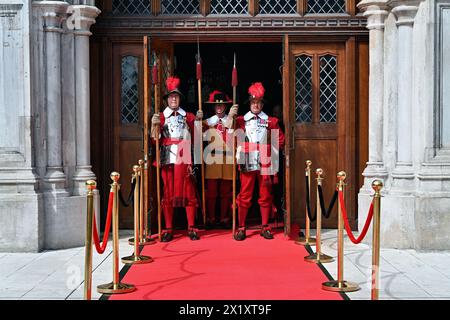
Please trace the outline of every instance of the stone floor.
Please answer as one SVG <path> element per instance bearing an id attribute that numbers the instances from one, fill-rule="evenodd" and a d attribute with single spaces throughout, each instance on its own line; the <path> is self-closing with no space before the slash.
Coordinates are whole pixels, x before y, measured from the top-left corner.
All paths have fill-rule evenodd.
<path id="1" fill-rule="evenodd" d="M 32 300 L 78 300 L 83 299 L 84 255 L 84 247 L 52 251 L 46 251 L 39 253 L 0 253 L 0 299 L 17 300 L 21 299 Z M 380 299 L 398 300 L 417 299 L 450 299 L 450 251 L 427 251 L 382 249 L 380 267 L 381 282 Z M 344 280 L 355 282 L 360 286 L 361 290 L 347 294 L 350 299 L 365 300 L 370 300 L 371 248 L 364 244 L 354 245 L 345 237 Z M 107 251 L 102 255 L 98 255 L 94 249 L 93 260 L 93 282 L 92 299 L 97 299 L 101 296 L 95 290 L 97 285 L 112 282 L 112 245 L 110 240 Z M 335 257 L 337 245 L 336 230 L 324 230 L 322 252 Z M 128 245 L 127 239 L 133 236 L 131 232 L 121 232 L 120 240 L 119 257 L 128 256 L 132 251 L 132 247 Z M 337 271 L 337 258 L 335 261 L 323 265 L 335 279 Z"/>

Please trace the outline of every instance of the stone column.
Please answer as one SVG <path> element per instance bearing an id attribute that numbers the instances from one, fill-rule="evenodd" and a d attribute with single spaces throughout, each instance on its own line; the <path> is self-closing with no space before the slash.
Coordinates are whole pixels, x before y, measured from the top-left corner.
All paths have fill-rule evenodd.
<path id="1" fill-rule="evenodd" d="M 388 13 L 388 0 L 364 0 L 358 3 L 358 8 L 365 14 L 363 14 L 368 20 L 367 28 L 369 29 L 369 105 L 369 160 L 363 174 L 365 178 L 364 191 L 372 193 L 371 183 L 376 178 L 385 179 L 388 174 L 383 162 L 383 120 L 384 64 L 384 23 Z"/>
<path id="2" fill-rule="evenodd" d="M 73 191 L 74 195 L 86 194 L 85 181 L 91 179 L 95 179 L 95 175 L 92 171 L 90 155 L 90 104 L 89 61 L 89 37 L 92 33 L 89 31 L 91 25 L 95 23 L 95 19 L 101 11 L 97 8 L 92 6 L 80 5 L 75 5 L 70 8 L 72 14 L 69 23 L 73 23 L 75 39 L 75 81 L 76 87 L 75 91 L 76 95 L 76 131 L 77 135 L 76 140 L 76 171 L 73 177 L 74 187 Z"/>
<path id="3" fill-rule="evenodd" d="M 66 178 L 63 171 L 62 160 L 62 119 L 61 76 L 61 34 L 63 30 L 61 26 L 66 17 L 66 13 L 68 5 L 66 2 L 56 1 L 42 1 L 40 4 L 43 11 L 45 38 L 45 47 L 46 53 L 45 57 L 46 73 L 46 106 L 47 148 L 47 167 L 46 174 L 43 180 L 45 184 L 45 189 L 60 193 L 66 193 L 65 186 Z"/>
<path id="4" fill-rule="evenodd" d="M 392 173 L 393 181 L 393 191 L 408 192 L 413 191 L 414 185 L 413 186 L 414 173 L 412 163 L 412 97 L 413 92 L 412 83 L 413 70 L 412 67 L 413 47 L 412 43 L 414 19 L 418 9 L 419 0 L 396 0 L 389 2 L 392 8 L 392 12 L 396 18 L 398 30 L 398 70 L 399 77 L 398 84 L 398 102 L 397 125 L 397 159 L 396 166 Z"/>

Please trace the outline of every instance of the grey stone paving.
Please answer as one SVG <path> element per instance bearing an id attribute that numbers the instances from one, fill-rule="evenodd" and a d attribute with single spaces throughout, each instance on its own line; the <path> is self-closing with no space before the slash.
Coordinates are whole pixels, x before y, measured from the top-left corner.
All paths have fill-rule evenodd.
<path id="1" fill-rule="evenodd" d="M 70 249 L 49 251 L 38 253 L 0 253 L 0 299 L 55 300 L 78 300 L 83 299 L 84 271 L 84 247 Z M 380 299 L 391 300 L 428 299 L 450 299 L 450 251 L 429 251 L 381 249 L 380 270 L 381 279 L 380 294 Z M 366 244 L 354 245 L 345 235 L 344 280 L 355 282 L 360 286 L 361 290 L 347 294 L 350 299 L 363 300 L 370 300 L 371 266 L 371 247 Z M 95 289 L 97 285 L 112 282 L 112 243 L 110 239 L 106 252 L 102 255 L 97 254 L 94 249 L 93 260 L 93 282 L 92 299 L 98 299 L 101 295 L 97 293 Z M 337 272 L 337 230 L 323 230 L 322 252 L 335 257 L 335 261 L 323 265 L 335 279 Z M 133 249 L 128 243 L 128 238 L 132 237 L 132 231 L 121 232 L 119 255 L 121 257 L 131 254 Z"/>

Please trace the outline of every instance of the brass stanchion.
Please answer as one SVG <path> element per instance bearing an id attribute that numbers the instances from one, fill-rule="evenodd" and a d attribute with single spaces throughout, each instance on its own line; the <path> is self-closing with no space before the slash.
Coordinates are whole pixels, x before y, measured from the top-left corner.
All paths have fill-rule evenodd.
<path id="1" fill-rule="evenodd" d="M 347 292 L 356 291 L 361 288 L 355 283 L 343 280 L 344 266 L 343 267 L 344 257 L 344 224 L 341 205 L 339 200 L 338 205 L 338 280 L 330 281 L 322 283 L 322 289 L 324 290 L 338 292 Z M 346 174 L 343 170 L 337 174 L 338 181 L 339 179 L 338 186 L 339 192 L 343 192 L 345 183 Z"/>
<path id="2" fill-rule="evenodd" d="M 118 191 L 120 187 L 118 183 L 119 177 L 120 179 L 120 174 L 116 172 L 111 172 L 111 178 L 113 182 L 111 186 L 114 193 L 113 206 L 113 220 L 112 218 L 113 229 L 113 282 L 97 286 L 97 292 L 104 294 L 113 294 L 128 293 L 136 290 L 135 286 L 130 284 L 120 283 L 119 280 L 119 269 L 118 267 L 119 261 L 119 206 Z"/>
<path id="3" fill-rule="evenodd" d="M 147 215 L 144 211 L 144 169 L 143 164 L 144 166 L 144 160 L 138 160 L 139 166 L 135 166 L 138 168 L 138 173 L 134 176 L 139 176 L 139 180 L 136 181 L 136 185 L 139 191 L 140 192 L 135 193 L 135 202 L 138 203 L 139 212 L 138 219 L 138 223 L 139 227 L 138 228 L 139 232 L 138 233 L 139 237 L 138 237 L 140 245 L 147 245 L 156 244 L 155 240 L 146 237 L 147 222 L 146 215 Z M 134 246 L 134 238 L 129 238 L 129 244 Z"/>
<path id="4" fill-rule="evenodd" d="M 123 263 L 128 264 L 141 264 L 153 262 L 152 258 L 148 256 L 139 255 L 139 243 L 134 241 L 134 253 L 130 256 L 125 257 L 121 259 Z M 134 239 L 139 238 L 139 218 L 140 208 L 139 204 L 136 200 L 134 203 Z M 142 180 L 140 176 L 141 171 L 139 166 L 135 165 L 133 168 L 135 178 L 137 184 Z M 135 198 L 139 196 L 140 191 L 135 188 L 134 194 Z"/>
<path id="5" fill-rule="evenodd" d="M 380 250 L 380 216 L 381 200 L 381 196 L 380 192 L 383 186 L 382 181 L 378 180 L 374 180 L 372 183 L 372 187 L 375 192 L 373 203 L 373 239 L 372 244 L 373 248 L 372 257 L 372 279 L 371 300 L 379 300 L 379 272 Z"/>
<path id="6" fill-rule="evenodd" d="M 305 262 L 314 263 L 328 263 L 334 261 L 333 257 L 326 255 L 321 252 L 321 219 L 322 213 L 320 205 L 320 201 L 319 196 L 318 189 L 317 187 L 316 196 L 317 217 L 316 224 L 316 253 L 312 254 L 303 258 Z M 322 179 L 323 170 L 319 168 L 316 171 L 317 179 L 317 185 L 322 185 Z"/>
<path id="7" fill-rule="evenodd" d="M 86 185 L 88 190 L 87 197 L 87 212 L 86 223 L 85 256 L 85 261 L 84 284 L 84 300 L 91 300 L 92 278 L 92 244 L 93 226 L 94 204 L 94 191 L 96 188 L 96 181 L 92 180 L 87 180 Z"/>
<path id="8" fill-rule="evenodd" d="M 144 172 L 144 160 L 140 160 L 138 161 L 139 165 L 140 186 L 139 191 L 139 208 L 140 216 L 139 214 L 140 220 L 139 218 L 140 224 L 140 231 L 139 233 L 140 245 L 149 245 L 156 244 L 156 241 L 150 238 L 146 238 L 147 221 L 146 217 L 148 213 L 144 211 L 144 178 L 143 180 Z"/>
<path id="9" fill-rule="evenodd" d="M 294 243 L 301 245 L 315 245 L 316 243 L 316 239 L 312 237 L 310 237 L 310 220 L 309 218 L 307 204 L 305 207 L 306 216 L 305 225 L 305 237 L 301 237 Z M 308 160 L 307 159 L 306 164 L 307 166 L 305 170 L 305 174 L 308 179 L 308 185 L 310 191 L 311 189 L 311 169 L 312 161 Z"/>

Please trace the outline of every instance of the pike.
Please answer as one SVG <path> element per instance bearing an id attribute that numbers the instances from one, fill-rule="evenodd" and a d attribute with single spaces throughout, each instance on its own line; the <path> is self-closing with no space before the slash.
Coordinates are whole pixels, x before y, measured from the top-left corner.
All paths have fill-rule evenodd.
<path id="1" fill-rule="evenodd" d="M 232 216 L 232 237 L 234 237 L 236 226 L 236 138 L 235 134 L 236 128 L 236 121 L 237 120 L 233 119 L 233 171 L 232 180 L 233 193 Z M 234 62 L 232 72 L 232 77 L 233 99 L 233 105 L 235 105 L 237 101 L 237 93 L 238 77 L 236 65 L 236 53 L 234 53 Z"/>
<path id="2" fill-rule="evenodd" d="M 206 225 L 206 215 L 205 192 L 205 171 L 203 157 L 203 134 L 201 134 L 200 143 L 200 150 L 201 172 L 202 195 L 202 206 L 203 220 L 203 224 Z M 199 41 L 197 37 L 197 54 L 196 75 L 198 83 L 198 94 L 199 106 L 199 110 L 202 111 L 202 90 L 201 86 L 202 74 Z M 202 128 L 202 123 L 200 127 Z"/>
<path id="3" fill-rule="evenodd" d="M 160 128 L 161 127 L 157 126 L 156 135 L 156 175 L 157 183 L 156 181 L 157 191 L 157 205 L 158 213 L 157 211 L 158 225 L 158 233 L 159 241 L 161 241 L 161 201 L 160 178 L 160 155 L 159 140 Z M 158 85 L 159 81 L 158 76 L 157 57 L 154 51 L 154 60 L 152 70 L 152 82 L 154 86 L 154 104 L 155 108 L 154 113 L 158 115 L 160 111 L 159 108 L 158 91 L 159 93 Z"/>
<path id="4" fill-rule="evenodd" d="M 151 176 L 150 154 L 149 143 L 149 98 L 149 87 L 150 83 L 149 66 L 151 60 L 151 56 L 148 36 L 144 36 L 144 119 L 143 140 L 144 158 L 142 182 L 143 186 L 142 194 L 143 200 L 143 213 L 144 217 L 140 219 L 140 244 L 149 244 L 150 242 L 154 242 L 151 238 L 151 228 L 149 228 L 148 212 L 149 202 L 148 204 L 150 190 L 149 189 L 148 177 Z"/>

